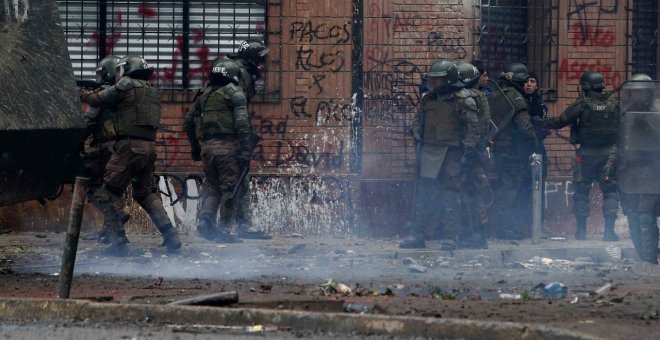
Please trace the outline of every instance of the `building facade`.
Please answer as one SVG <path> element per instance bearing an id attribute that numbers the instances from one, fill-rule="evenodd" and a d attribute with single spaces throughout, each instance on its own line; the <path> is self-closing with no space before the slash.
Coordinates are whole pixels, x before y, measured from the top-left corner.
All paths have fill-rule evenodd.
<path id="1" fill-rule="evenodd" d="M 183 228 L 193 225 L 201 164 L 192 161 L 182 122 L 194 91 L 204 83 L 208 66 L 213 59 L 233 52 L 241 40 L 251 37 L 263 38 L 270 48 L 263 79 L 258 82 L 258 93 L 251 106 L 252 122 L 261 139 L 253 154 L 251 183 L 255 223 L 274 232 L 333 233 L 358 232 L 376 235 L 394 235 L 408 218 L 411 202 L 415 161 L 414 144 L 408 132 L 420 99 L 419 85 L 429 66 L 437 59 L 482 60 L 493 79 L 507 62 L 522 62 L 539 75 L 541 91 L 550 108 L 550 116 L 559 115 L 578 95 L 579 78 L 585 70 L 599 71 L 605 76 L 608 90 L 615 89 L 635 73 L 644 72 L 658 79 L 658 2 L 653 0 L 364 0 L 324 1 L 305 0 L 199 1 L 98 1 L 60 1 L 60 11 L 76 76 L 83 80 L 92 77 L 96 61 L 107 54 L 139 53 L 156 67 L 156 81 L 163 91 L 163 128 L 158 137 L 160 186 L 172 218 Z M 561 130 L 546 139 L 549 161 L 546 189 L 547 228 L 559 232 L 573 233 L 571 170 L 574 148 L 568 141 L 568 130 Z M 596 217 L 589 231 L 600 232 L 602 225 Z"/>

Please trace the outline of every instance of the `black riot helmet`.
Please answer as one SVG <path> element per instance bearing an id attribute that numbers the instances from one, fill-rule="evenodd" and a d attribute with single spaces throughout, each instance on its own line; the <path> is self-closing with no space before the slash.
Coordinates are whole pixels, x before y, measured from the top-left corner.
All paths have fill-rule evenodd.
<path id="1" fill-rule="evenodd" d="M 458 69 L 455 63 L 449 60 L 444 59 L 440 59 L 433 64 L 429 69 L 428 78 L 439 77 L 443 79 L 445 86 L 454 85 L 458 80 Z"/>
<path id="2" fill-rule="evenodd" d="M 96 82 L 99 84 L 106 84 L 111 85 L 116 82 L 116 69 L 119 61 L 119 57 L 112 55 L 107 56 L 100 61 L 96 70 Z"/>
<path id="3" fill-rule="evenodd" d="M 587 71 L 583 73 L 583 74 L 580 80 L 580 86 L 582 91 L 586 92 L 590 91 L 597 92 L 602 92 L 605 87 L 605 83 L 604 78 L 602 74 L 594 71 Z"/>
<path id="4" fill-rule="evenodd" d="M 515 63 L 510 63 L 505 66 L 503 73 L 501 76 L 505 79 L 522 86 L 525 83 L 529 76 L 529 72 L 527 68 L 524 64 L 517 62 L 513 62 Z"/>
<path id="5" fill-rule="evenodd" d="M 127 55 L 119 60 L 117 67 L 117 80 L 124 76 L 128 76 L 135 79 L 146 80 L 150 78 L 154 71 L 141 56 L 135 55 Z"/>
<path id="6" fill-rule="evenodd" d="M 235 62 L 230 59 L 219 59 L 213 62 L 210 73 L 209 78 L 212 85 L 218 85 L 222 86 L 226 85 L 230 83 L 239 84 L 240 70 L 239 66 Z"/>
<path id="7" fill-rule="evenodd" d="M 461 61 L 463 62 L 457 62 L 458 80 L 454 86 L 462 88 L 473 88 L 477 83 L 481 74 L 477 68 L 472 64 L 467 62 Z"/>
<path id="8" fill-rule="evenodd" d="M 240 58 L 255 64 L 259 64 L 264 62 L 269 49 L 262 40 L 256 39 L 249 39 L 241 42 L 236 55 Z"/>

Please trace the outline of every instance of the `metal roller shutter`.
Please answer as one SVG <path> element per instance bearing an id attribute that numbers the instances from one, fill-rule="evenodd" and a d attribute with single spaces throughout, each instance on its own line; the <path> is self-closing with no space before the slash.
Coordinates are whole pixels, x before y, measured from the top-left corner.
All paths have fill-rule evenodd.
<path id="1" fill-rule="evenodd" d="M 162 88 L 194 88 L 202 86 L 208 66 L 214 58 L 233 52 L 241 41 L 251 37 L 263 38 L 266 11 L 264 1 L 98 1 L 59 1 L 59 7 L 62 24 L 66 35 L 75 75 L 79 79 L 93 79 L 97 61 L 104 56 L 111 54 L 122 56 L 130 53 L 142 55 L 156 70 L 153 80 Z"/>

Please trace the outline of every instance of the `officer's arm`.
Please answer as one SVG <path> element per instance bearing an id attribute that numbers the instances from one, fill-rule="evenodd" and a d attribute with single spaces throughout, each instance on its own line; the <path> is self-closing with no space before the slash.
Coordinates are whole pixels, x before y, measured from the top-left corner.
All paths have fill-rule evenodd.
<path id="1" fill-rule="evenodd" d="M 538 141 L 536 135 L 535 130 L 533 126 L 528 112 L 526 108 L 523 108 L 516 113 L 514 117 L 514 122 L 518 127 L 522 131 L 523 131 L 528 138 L 530 143 L 534 145 L 538 145 Z"/>
<path id="2" fill-rule="evenodd" d="M 234 124 L 236 129 L 237 136 L 239 140 L 241 151 L 241 156 L 245 161 L 249 161 L 250 153 L 250 123 L 248 118 L 247 105 L 247 100 L 243 91 L 236 87 L 236 89 L 231 95 L 231 100 L 233 111 Z"/>
<path id="3" fill-rule="evenodd" d="M 560 116 L 547 119 L 545 123 L 548 128 L 553 129 L 560 129 L 564 127 L 577 122 L 581 110 L 581 106 L 580 102 L 576 102 L 569 106 Z"/>
<path id="4" fill-rule="evenodd" d="M 424 128 L 420 125 L 424 123 L 422 121 L 425 114 L 425 109 L 423 103 L 422 104 L 416 113 L 414 114 L 410 131 L 411 136 L 413 137 L 415 141 L 421 141 L 422 129 Z"/>
<path id="5" fill-rule="evenodd" d="M 199 106 L 199 101 L 197 98 L 191 105 L 188 109 L 184 119 L 184 129 L 187 135 L 187 137 L 193 151 L 197 151 L 201 148 L 197 139 L 195 125 L 195 117 L 199 116 L 200 111 Z"/>
<path id="6" fill-rule="evenodd" d="M 462 116 L 465 122 L 465 136 L 463 142 L 464 146 L 471 149 L 475 148 L 480 138 L 479 133 L 479 119 L 477 114 L 478 110 L 475 100 L 471 97 L 465 98 L 465 108 L 464 113 Z"/>
<path id="7" fill-rule="evenodd" d="M 83 117 L 86 123 L 86 131 L 87 135 L 90 135 L 96 128 L 99 122 L 99 118 L 101 117 L 101 113 L 102 109 L 98 107 L 94 107 L 90 106 L 87 111 L 83 115 Z"/>
<path id="8" fill-rule="evenodd" d="M 118 94 L 117 85 L 111 86 L 99 92 L 87 93 L 80 96 L 80 100 L 85 103 L 93 107 L 108 108 L 112 107 L 116 101 Z"/>

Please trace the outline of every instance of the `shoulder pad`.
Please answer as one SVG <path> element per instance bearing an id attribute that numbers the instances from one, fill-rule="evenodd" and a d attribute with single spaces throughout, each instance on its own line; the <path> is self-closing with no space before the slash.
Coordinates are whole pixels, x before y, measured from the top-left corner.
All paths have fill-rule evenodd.
<path id="1" fill-rule="evenodd" d="M 465 98 L 472 97 L 475 95 L 469 90 L 464 88 L 456 92 L 455 93 L 456 97 L 461 98 Z"/>
<path id="2" fill-rule="evenodd" d="M 478 107 L 475 99 L 471 95 L 464 100 L 465 106 L 469 109 L 474 111 L 478 111 Z"/>
<path id="3" fill-rule="evenodd" d="M 238 86 L 232 83 L 229 84 L 223 87 L 224 91 L 228 94 L 231 95 L 235 94 L 233 93 L 240 90 L 240 89 Z"/>
<path id="4" fill-rule="evenodd" d="M 122 77 L 116 85 L 115 85 L 118 90 L 125 91 L 130 89 L 134 87 L 134 85 L 132 79 L 128 77 Z"/>
<path id="5" fill-rule="evenodd" d="M 240 88 L 233 84 L 229 84 L 229 85 L 225 86 L 226 91 L 225 93 L 229 96 L 232 103 L 232 104 L 237 105 L 246 105 L 247 101 L 246 97 L 244 93 Z M 231 85 L 232 89 L 227 89 Z"/>

